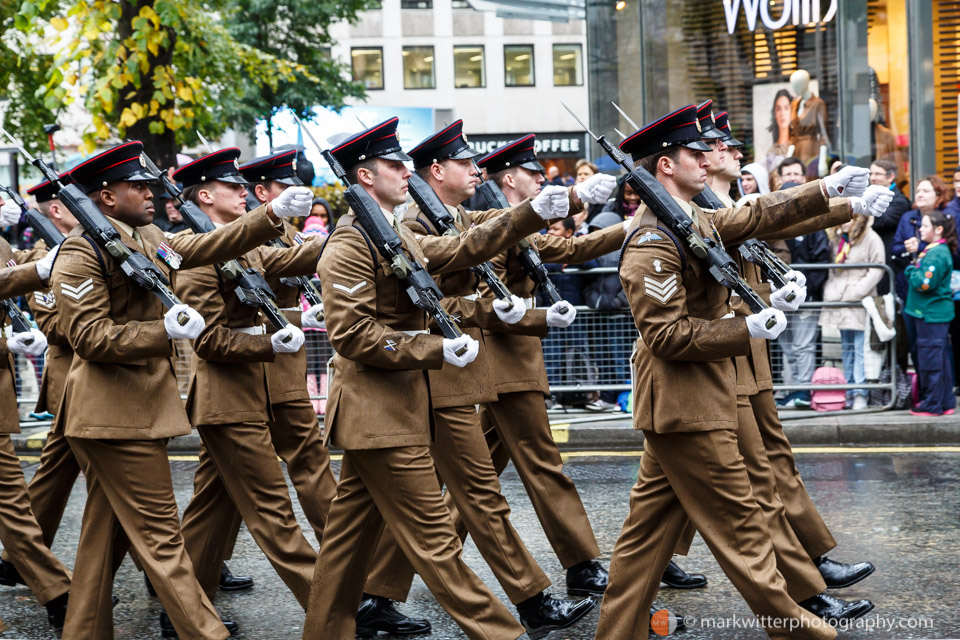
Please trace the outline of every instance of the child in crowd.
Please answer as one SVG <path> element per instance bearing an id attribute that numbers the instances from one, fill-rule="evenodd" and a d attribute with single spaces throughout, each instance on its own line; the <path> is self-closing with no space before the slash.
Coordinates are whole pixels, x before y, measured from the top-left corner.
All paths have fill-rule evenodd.
<path id="1" fill-rule="evenodd" d="M 920 401 L 910 414 L 924 416 L 950 415 L 954 412 L 956 401 L 953 391 L 954 386 L 948 332 L 955 314 L 950 283 L 953 266 L 953 256 L 958 247 L 955 222 L 939 209 L 923 215 L 919 230 L 921 242 L 926 243 L 926 248 L 918 254 L 914 263 L 907 267 L 904 274 L 908 283 L 907 298 L 904 313 L 914 319 L 916 328 L 917 366 L 920 385 Z"/>

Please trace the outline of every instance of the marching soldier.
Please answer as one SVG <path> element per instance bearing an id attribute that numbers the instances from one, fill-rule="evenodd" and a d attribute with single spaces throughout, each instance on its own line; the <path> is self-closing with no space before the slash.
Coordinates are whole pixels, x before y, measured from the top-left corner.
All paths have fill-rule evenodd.
<path id="1" fill-rule="evenodd" d="M 317 268 L 322 283 L 328 335 L 336 352 L 326 418 L 326 438 L 345 450 L 336 500 L 332 504 L 317 564 L 303 637 L 307 639 L 352 638 L 357 631 L 355 616 L 377 540 L 386 523 L 411 563 L 444 608 L 470 638 L 514 640 L 526 632 L 461 559 L 462 548 L 442 496 L 429 446 L 433 430 L 429 389 L 424 369 L 440 369 L 445 362 L 458 367 L 468 366 L 478 354 L 478 343 L 467 335 L 452 340 L 428 333 L 426 314 L 410 301 L 385 259 L 377 251 L 353 214 L 342 217 L 326 244 Z M 568 203 L 565 189 L 549 189 L 493 221 L 475 227 L 460 236 L 416 236 L 393 216 L 392 209 L 406 201 L 408 171 L 402 162 L 411 159 L 402 152 L 396 132 L 397 117 L 343 140 L 332 152 L 352 184 L 358 185 L 375 201 L 398 234 L 406 251 L 432 272 L 456 271 L 483 261 L 555 218 L 567 216 Z M 474 301 L 457 301 L 464 324 L 472 323 L 483 311 Z M 429 263 L 421 246 L 430 249 Z"/>
<path id="2" fill-rule="evenodd" d="M 171 437 L 190 433 L 190 424 L 179 395 L 173 368 L 173 339 L 198 337 L 205 320 L 187 305 L 178 304 L 165 312 L 159 300 L 124 274 L 119 263 L 88 234 L 70 236 L 61 246 L 51 281 L 57 299 L 58 325 L 77 355 L 72 362 L 53 429 L 62 430 L 87 479 L 87 496 L 74 573 L 75 580 L 63 636 L 68 639 L 113 638 L 111 590 L 113 576 L 129 546 L 134 549 L 179 635 L 185 638 L 224 639 L 230 634 L 199 585 L 183 545 L 165 443 Z M 141 164 L 142 143 L 134 141 L 118 145 L 78 165 L 70 174 L 120 234 L 121 242 L 131 250 L 144 253 L 168 279 L 177 280 L 177 267 L 189 268 L 228 260 L 280 234 L 279 216 L 304 215 L 309 198 L 266 206 L 234 224 L 207 234 L 166 238 L 153 224 L 153 196 L 147 184 L 155 178 Z"/>
<path id="3" fill-rule="evenodd" d="M 621 255 L 621 278 L 640 334 L 634 359 L 634 424 L 644 431 L 645 445 L 638 481 L 631 493 L 630 511 L 611 559 L 611 580 L 604 599 L 597 636 L 607 639 L 648 637 L 648 608 L 689 516 L 723 569 L 757 615 L 765 617 L 767 633 L 773 638 L 833 638 L 837 634 L 830 626 L 795 603 L 777 566 L 771 539 L 751 489 L 749 477 L 737 447 L 736 376 L 733 357 L 748 354 L 750 338 L 772 339 L 787 325 L 782 312 L 771 308 L 747 317 L 732 317 L 729 291 L 712 279 L 687 245 L 665 228 L 645 205 L 634 218 Z M 734 243 L 828 212 L 827 199 L 860 178 L 847 173 L 808 185 L 745 208 L 715 212 L 712 220 L 690 201 L 704 188 L 707 163 L 703 153 L 711 148 L 702 142 L 695 107 L 691 105 L 656 120 L 622 142 L 620 147 L 657 178 L 692 220 L 700 235 Z M 788 630 L 779 626 L 784 619 L 797 626 Z"/>
<path id="4" fill-rule="evenodd" d="M 480 344 L 478 356 L 470 366 L 462 369 L 448 364 L 427 374 L 437 435 L 430 448 L 440 477 L 447 487 L 446 497 L 452 513 L 456 513 L 511 601 L 516 605 L 522 624 L 532 636 L 571 626 L 594 607 L 594 601 L 585 599 L 578 602 L 555 598 L 544 591 L 551 583 L 527 549 L 510 522 L 510 508 L 502 494 L 483 433 L 477 405 L 496 400 L 496 393 L 490 382 L 490 370 L 509 365 L 487 360 L 483 334 L 478 327 L 464 330 Z M 462 233 L 473 225 L 472 215 L 459 204 L 474 194 L 478 175 L 473 159 L 481 154 L 470 148 L 462 134 L 462 119 L 457 121 L 427 138 L 409 152 L 418 175 L 433 189 L 454 220 L 457 230 Z M 405 600 L 413 580 L 413 568 L 387 529 L 381 539 L 378 555 L 391 562 L 378 562 L 367 581 L 366 593 L 393 600 Z M 528 335 L 545 335 L 548 326 L 567 327 L 576 315 L 571 305 L 561 314 L 562 301 L 547 310 L 526 310 L 522 300 L 512 295 L 512 302 L 486 300 L 505 323 L 524 318 L 524 324 L 537 325 Z M 437 282 L 445 296 L 477 300 L 480 278 L 471 270 L 465 269 L 437 276 Z M 415 203 L 404 212 L 404 224 L 417 235 L 443 235 Z M 611 242 L 619 243 L 623 229 L 613 229 Z"/>
<path id="5" fill-rule="evenodd" d="M 26 481 L 9 434 L 20 433 L 20 422 L 16 395 L 14 354 L 41 356 L 48 345 L 43 333 L 36 329 L 21 333 L 13 333 L 4 317 L 7 332 L 0 336 L 0 405 L 2 409 L 0 420 L 0 538 L 8 561 L 3 563 L 0 584 L 11 586 L 20 583 L 27 585 L 47 611 L 49 623 L 58 634 L 63 629 L 71 581 L 70 574 L 45 543 L 42 531 L 32 511 Z M 15 266 L 16 262 L 24 260 L 24 252 L 14 252 L 5 240 L 0 239 L 0 262 L 11 266 L 0 269 L 0 298 L 10 298 L 44 288 L 56 253 L 50 253 L 48 258 Z M 12 201 L 3 204 L 0 223 L 4 226 L 18 222 L 21 213 L 18 205 Z"/>
<path id="6" fill-rule="evenodd" d="M 293 323 L 272 333 L 267 332 L 264 317 L 257 306 L 245 305 L 235 293 L 236 284 L 227 280 L 219 266 L 212 265 L 181 272 L 176 291 L 206 319 L 206 326 L 194 340 L 195 357 L 186 406 L 188 415 L 204 442 L 194 482 L 194 495 L 183 516 L 184 543 L 204 592 L 212 600 L 219 582 L 226 545 L 232 545 L 231 529 L 223 526 L 239 511 L 253 537 L 302 606 L 306 607 L 316 554 L 297 523 L 284 476 L 278 462 L 267 424 L 270 414 L 264 363 L 274 360 L 277 353 L 294 353 L 302 349 L 304 335 Z M 246 182 L 238 168 L 239 149 L 227 148 L 208 154 L 180 168 L 172 177 L 184 185 L 184 194 L 220 227 L 246 217 Z M 310 242 L 291 249 L 256 247 L 239 258 L 242 267 L 278 277 L 312 273 L 321 244 Z M 313 196 L 305 187 L 292 187 L 266 206 L 283 206 L 302 197 L 309 203 Z"/>

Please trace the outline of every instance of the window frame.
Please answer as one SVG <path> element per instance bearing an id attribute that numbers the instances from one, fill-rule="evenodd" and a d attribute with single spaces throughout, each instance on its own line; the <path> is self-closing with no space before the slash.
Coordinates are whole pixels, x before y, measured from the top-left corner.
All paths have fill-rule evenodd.
<path id="1" fill-rule="evenodd" d="M 468 89 L 487 88 L 486 65 L 486 56 L 485 45 L 481 44 L 475 45 L 470 45 L 462 44 L 453 46 L 454 78 L 454 89 Z M 457 85 L 457 71 L 456 54 L 458 49 L 479 49 L 482 55 L 481 66 L 481 75 L 482 83 L 475 86 L 462 87 Z"/>
<path id="2" fill-rule="evenodd" d="M 401 47 L 402 64 L 403 74 L 403 86 L 404 90 L 437 90 L 436 46 L 431 45 L 406 45 Z M 407 81 L 406 60 L 408 56 L 403 56 L 403 52 L 411 49 L 430 49 L 431 53 L 431 66 L 432 86 L 428 87 L 407 87 Z"/>
<path id="3" fill-rule="evenodd" d="M 527 88 L 536 86 L 535 46 L 532 44 L 503 44 L 503 58 L 504 86 L 508 88 Z M 523 48 L 529 49 L 530 57 L 530 74 L 531 82 L 528 84 L 512 84 L 508 83 L 507 52 L 511 47 L 516 49 Z"/>
<path id="4" fill-rule="evenodd" d="M 356 46 L 350 48 L 351 64 L 351 71 L 352 77 L 355 82 L 361 82 L 364 86 L 364 90 L 370 91 L 383 90 L 385 89 L 384 55 L 382 46 Z M 378 50 L 380 54 L 380 75 L 381 83 L 379 87 L 367 87 L 363 80 L 357 76 L 355 65 L 355 59 L 354 52 L 360 50 L 368 50 L 366 51 Z"/>

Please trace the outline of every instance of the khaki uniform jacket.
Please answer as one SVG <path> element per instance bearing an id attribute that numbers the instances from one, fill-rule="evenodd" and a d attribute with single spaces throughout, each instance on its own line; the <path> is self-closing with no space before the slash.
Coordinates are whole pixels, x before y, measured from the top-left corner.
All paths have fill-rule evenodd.
<path id="1" fill-rule="evenodd" d="M 493 371 L 499 368 L 513 366 L 513 362 L 491 361 L 487 356 L 485 332 L 476 327 L 465 328 L 464 332 L 480 342 L 480 349 L 476 360 L 468 367 L 460 368 L 444 363 L 441 370 L 428 372 L 431 397 L 434 408 L 466 406 L 497 401 L 497 393 Z M 478 295 L 481 282 L 480 277 L 469 269 L 439 274 L 435 279 L 443 294 L 449 298 L 460 298 Z M 404 224 L 418 235 L 440 235 L 416 204 L 409 206 L 404 216 Z M 521 322 L 531 327 L 530 335 L 541 337 L 548 333 L 545 310 L 529 310 Z M 460 222 L 457 227 L 461 233 L 472 226 L 473 220 L 469 212 L 459 205 Z M 480 304 L 492 306 L 493 298 L 477 298 Z"/>
<path id="2" fill-rule="evenodd" d="M 189 433 L 191 429 L 175 380 L 173 343 L 168 339 L 163 320 L 165 309 L 153 294 L 138 286 L 123 273 L 118 263 L 102 249 L 98 254 L 86 237 L 70 235 L 61 246 L 52 275 L 52 287 L 57 297 L 59 327 L 76 353 L 66 380 L 61 409 L 55 418 L 54 429 L 63 429 L 66 436 L 77 438 L 120 439 L 161 439 Z M 252 249 L 280 233 L 261 207 L 231 224 L 206 234 L 166 237 L 154 224 L 138 228 L 143 248 L 121 229 L 121 242 L 151 258 L 176 286 L 177 272 L 157 256 L 157 248 L 164 239 L 182 258 L 182 270 L 228 260 Z"/>
<path id="3" fill-rule="evenodd" d="M 516 335 L 501 335 L 487 332 L 488 357 L 491 362 L 510 363 L 494 369 L 492 378 L 498 393 L 505 393 L 525 391 L 538 391 L 545 394 L 550 393 L 540 340 L 530 336 Z M 537 233 L 527 238 L 540 255 L 543 263 L 559 263 L 578 264 L 616 250 L 622 245 L 625 235 L 623 226 L 619 224 L 581 236 L 566 238 Z M 536 285 L 527 275 L 519 261 L 519 249 L 513 245 L 509 250 L 499 255 L 492 261 L 499 276 L 514 295 L 530 300 L 535 299 Z M 486 213 L 473 212 L 474 220 L 484 219 Z M 581 208 L 571 203 L 571 215 Z"/>
<path id="4" fill-rule="evenodd" d="M 372 246 L 352 213 L 342 218 L 324 246 L 317 268 L 321 280 L 328 336 L 335 353 L 325 417 L 325 444 L 331 442 L 344 449 L 374 449 L 407 446 L 428 446 L 431 440 L 431 404 L 425 369 L 440 370 L 443 364 L 442 336 L 422 333 L 429 326 L 426 313 L 414 306 L 387 263 Z M 527 201 L 511 210 L 515 213 L 472 228 L 460 236 L 417 236 L 401 224 L 400 236 L 407 251 L 433 274 L 464 269 L 488 259 L 544 225 Z M 453 308 L 465 327 L 496 323 L 484 306 L 461 298 Z"/>
<path id="5" fill-rule="evenodd" d="M 632 222 L 621 256 L 620 276 L 640 334 L 633 359 L 634 428 L 665 433 L 734 429 L 737 425 L 736 403 L 737 379 L 733 357 L 749 355 L 750 339 L 744 317 L 733 317 L 729 291 L 711 277 L 706 264 L 695 257 L 687 246 L 669 234 L 643 204 Z M 741 209 L 721 209 L 711 215 L 722 240 L 731 245 L 766 234 L 799 221 L 827 212 L 827 201 L 818 182 L 788 191 L 770 194 Z M 700 234 L 708 238 L 713 234 L 707 214 L 692 204 Z"/>
<path id="6" fill-rule="evenodd" d="M 243 304 L 235 293 L 235 284 L 223 279 L 216 266 L 208 265 L 179 273 L 176 290 L 181 299 L 200 313 L 206 321 L 206 327 L 193 344 L 195 354 L 186 405 L 187 414 L 192 425 L 234 424 L 244 422 L 267 422 L 270 417 L 266 363 L 274 362 L 275 357 L 269 333 L 254 335 L 237 330 L 262 326 L 269 322 L 257 307 Z M 294 248 L 257 247 L 239 259 L 242 266 L 276 278 L 313 273 L 322 243 L 309 241 Z"/>
<path id="7" fill-rule="evenodd" d="M 265 364 L 270 403 L 274 404 L 309 398 L 306 381 L 307 356 L 306 347 L 294 353 L 277 354 L 273 361 Z M 279 276 L 267 273 L 267 282 L 276 295 L 277 306 L 284 310 L 284 314 L 291 323 L 301 328 L 300 289 L 283 284 Z M 297 246 L 294 239 L 297 229 L 285 221 L 284 225 L 285 233 L 281 239 L 289 247 Z M 312 276 L 315 270 L 316 260 L 314 260 L 310 272 L 302 274 Z M 323 239 L 307 240 L 316 243 L 318 252 Z M 268 331 L 272 333 L 276 329 L 268 322 Z"/>

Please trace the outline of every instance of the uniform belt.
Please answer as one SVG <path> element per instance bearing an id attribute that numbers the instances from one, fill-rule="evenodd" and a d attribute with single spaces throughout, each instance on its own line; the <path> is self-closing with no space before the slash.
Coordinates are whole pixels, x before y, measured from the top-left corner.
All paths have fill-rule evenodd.
<path id="1" fill-rule="evenodd" d="M 401 332 L 409 336 L 414 336 L 423 334 L 424 335 L 428 335 L 430 332 L 427 330 L 401 330 Z"/>
<path id="2" fill-rule="evenodd" d="M 531 309 L 535 308 L 536 304 L 535 298 L 531 297 L 527 298 L 522 298 L 524 304 L 527 309 Z"/>
<path id="3" fill-rule="evenodd" d="M 301 307 L 297 306 L 292 306 L 294 307 L 281 308 L 278 310 L 286 312 L 288 311 L 291 312 L 302 311 Z"/>
<path id="4" fill-rule="evenodd" d="M 267 334 L 265 325 L 261 324 L 253 327 L 247 327 L 233 328 L 232 330 L 236 332 L 245 334 L 250 335 L 263 335 Z"/>
<path id="5" fill-rule="evenodd" d="M 475 301 L 479 299 L 480 295 L 479 293 L 475 293 L 463 296 L 461 296 L 465 299 L 471 301 Z"/>

